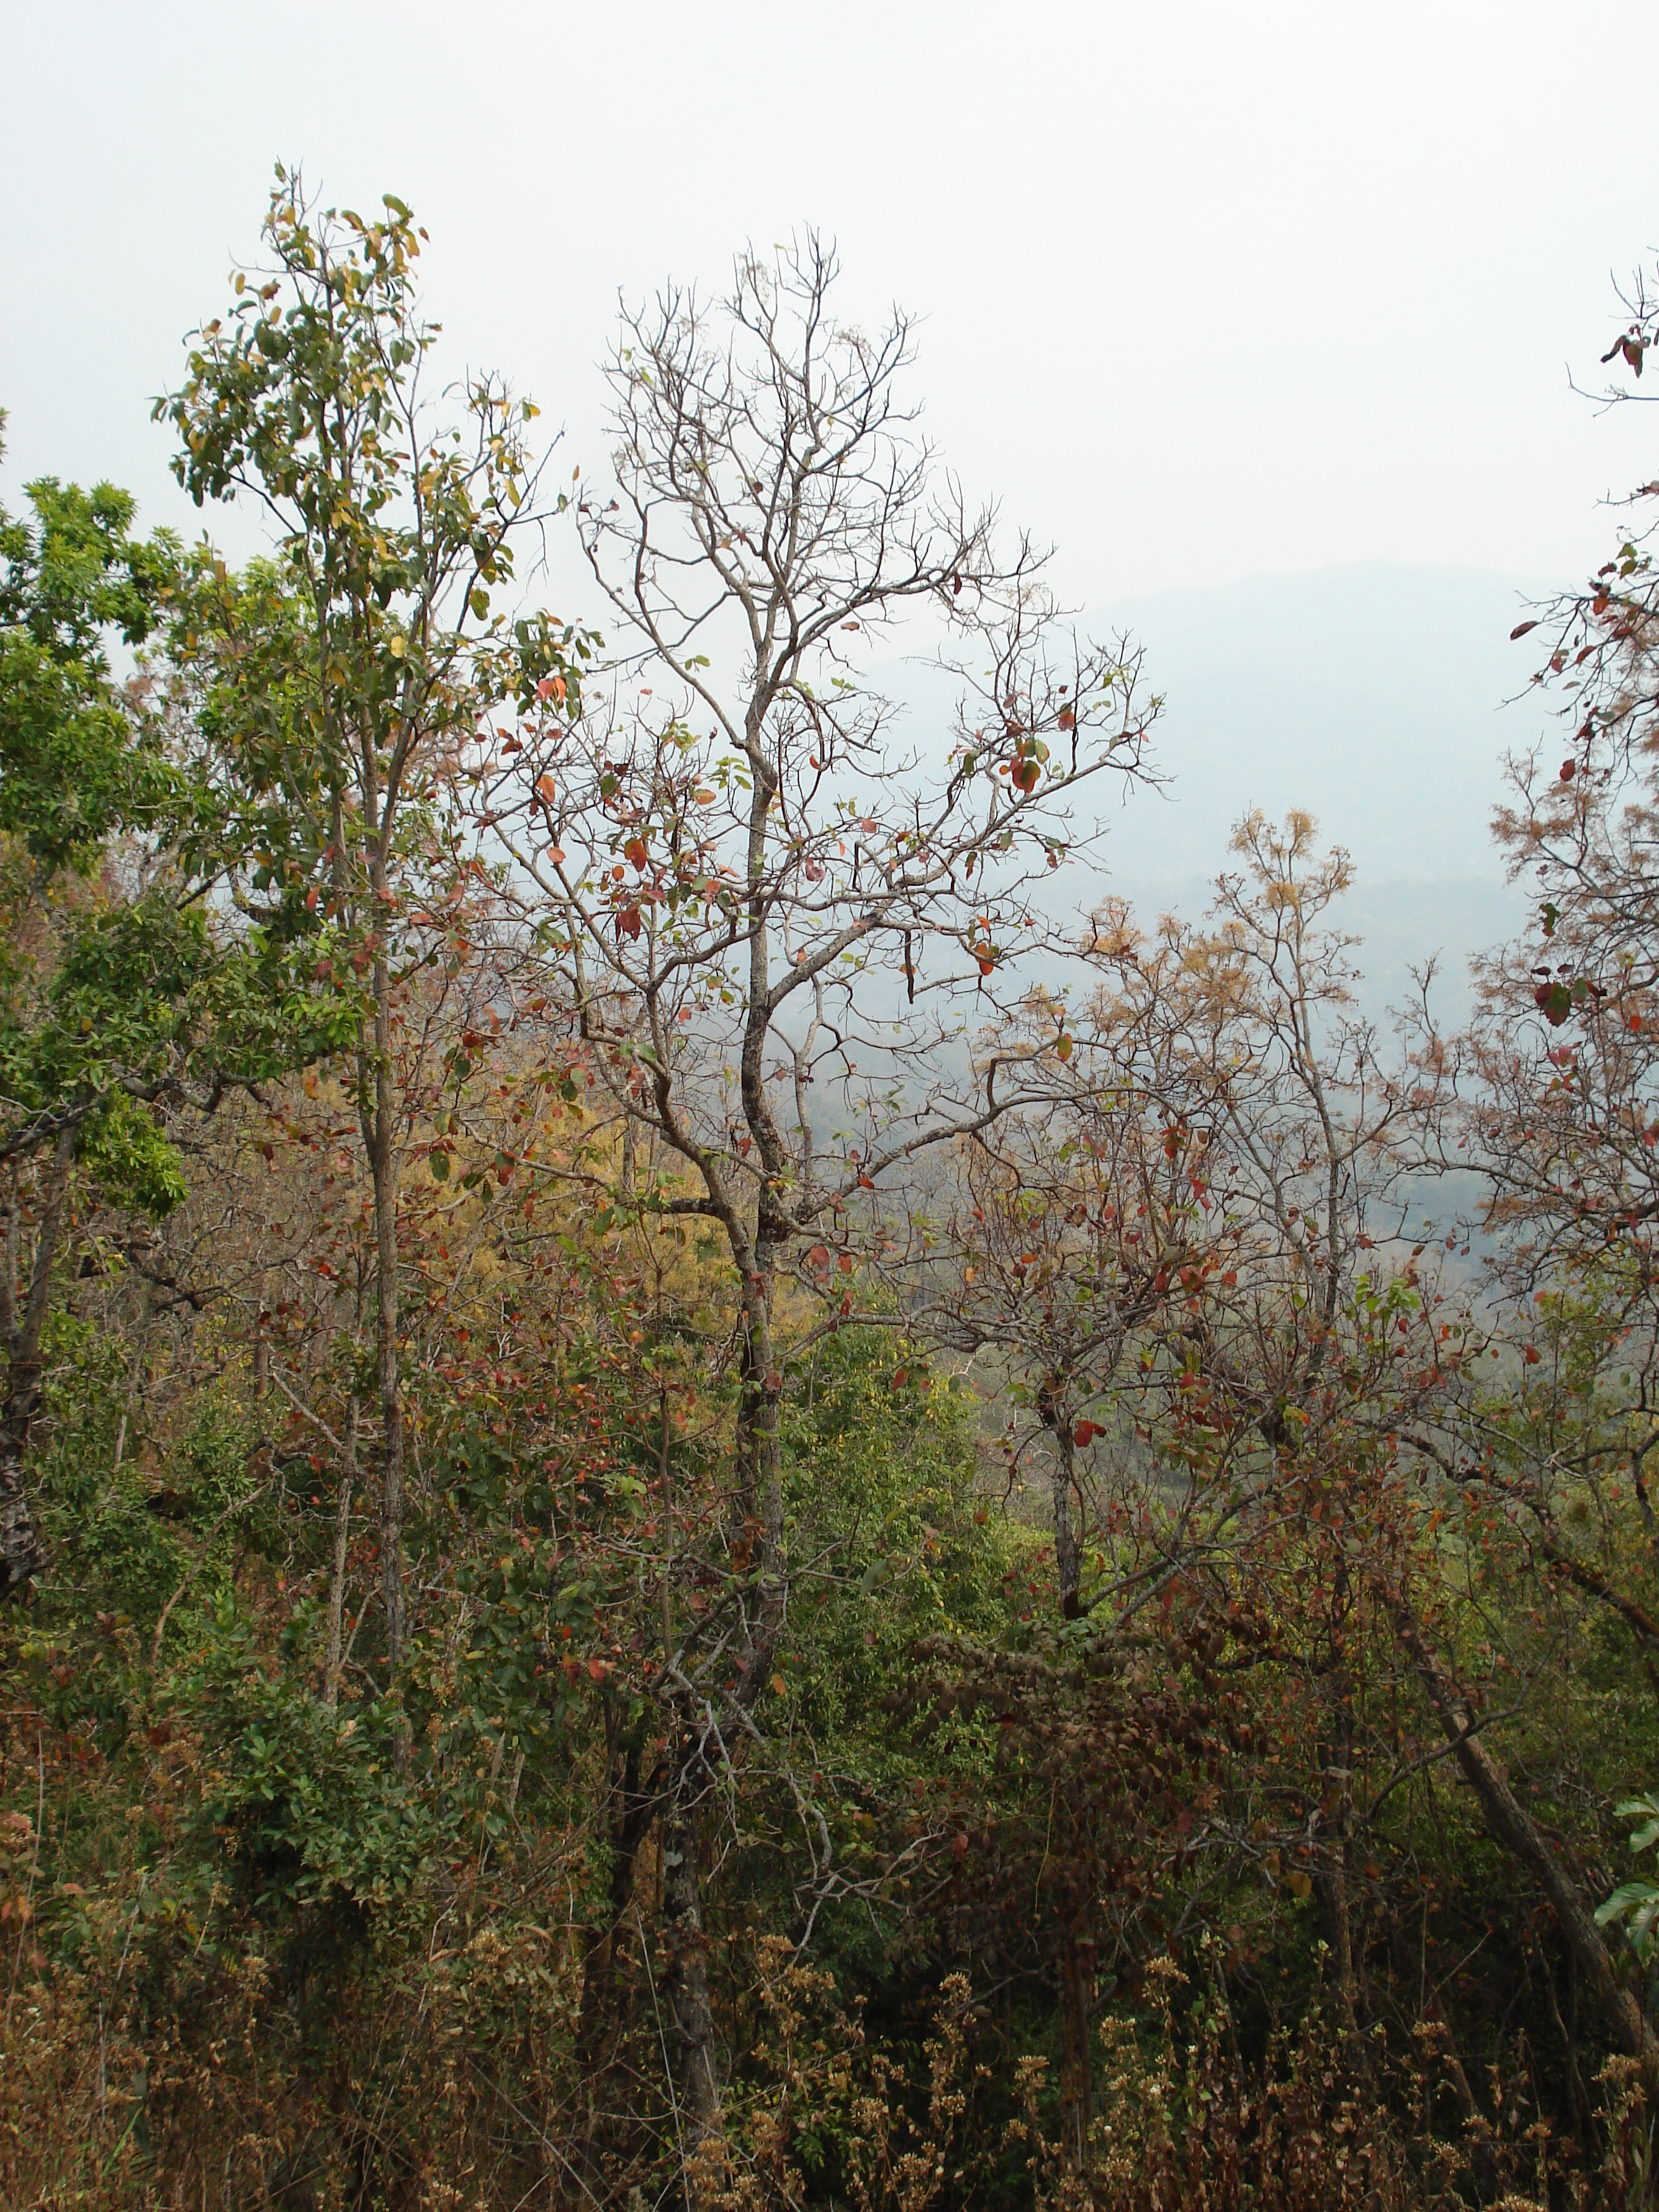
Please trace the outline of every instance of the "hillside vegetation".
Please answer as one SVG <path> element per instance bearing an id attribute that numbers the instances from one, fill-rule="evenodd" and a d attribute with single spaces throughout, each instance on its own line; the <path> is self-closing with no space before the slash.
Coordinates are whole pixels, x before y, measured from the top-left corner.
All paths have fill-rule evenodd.
<path id="1" fill-rule="evenodd" d="M 611 358 L 614 474 L 593 486 L 538 443 L 536 409 L 495 378 L 433 391 L 413 215 L 319 210 L 279 171 L 264 244 L 159 407 L 189 493 L 260 513 L 270 550 L 245 568 L 138 524 L 124 493 L 40 480 L 0 526 L 0 2193 L 56 2208 L 858 2208 L 858 2212 L 1638 2206 L 1656 2200 L 1659 1596 L 1651 1455 L 1659 1438 L 1659 879 L 1654 869 L 1659 611 L 1642 489 L 1608 567 L 1534 617 L 1541 750 L 1513 760 L 1496 830 L 1527 929 L 1482 957 L 1448 1027 L 1432 977 L 1389 1025 L 1361 1012 L 1346 853 L 1302 811 L 1239 822 L 1199 919 L 1137 914 L 1111 890 L 1098 824 L 1159 777 L 1158 670 L 1061 619 L 1035 552 L 934 461 L 914 414 L 908 325 L 849 326 L 818 241 L 740 262 L 724 300 L 667 291 L 625 321 Z M 910 754 L 868 671 L 906 624 L 934 638 L 952 709 Z M 574 533 L 590 584 L 568 619 L 538 605 L 538 560 L 550 532 Z M 1651 336 L 1639 311 L 1608 356 L 1626 391 Z"/>

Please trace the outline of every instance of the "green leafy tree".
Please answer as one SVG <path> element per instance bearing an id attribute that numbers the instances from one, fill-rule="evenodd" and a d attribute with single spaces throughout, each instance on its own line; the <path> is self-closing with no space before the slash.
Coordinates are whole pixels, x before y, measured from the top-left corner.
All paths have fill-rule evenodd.
<path id="1" fill-rule="evenodd" d="M 388 1658 L 395 1669 L 404 1650 L 404 1422 L 399 1373 L 398 1194 L 403 1107 L 393 1072 L 409 977 L 442 948 L 441 908 L 465 881 L 447 826 L 447 801 L 490 712 L 508 700 L 574 712 L 584 641 L 542 616 L 508 622 L 491 601 L 513 579 L 515 542 L 537 520 L 537 470 L 525 441 L 535 409 L 490 378 L 472 378 L 457 393 L 459 422 L 433 422 L 421 380 L 439 329 L 422 317 L 414 276 L 423 233 L 393 195 L 377 220 L 308 205 L 299 180 L 279 167 L 263 231 L 270 268 L 234 272 L 234 307 L 199 331 L 182 389 L 156 406 L 180 434 L 177 475 L 196 500 L 249 498 L 276 525 L 276 562 L 233 580 L 212 561 L 199 564 L 180 647 L 200 668 L 229 812 L 246 823 L 257 861 L 238 894 L 261 925 L 295 938 L 327 932 L 317 964 L 356 1006 L 355 1081 L 362 1142 L 374 1185 L 383 1595 Z"/>
<path id="2" fill-rule="evenodd" d="M 109 658 L 117 643 L 137 650 L 155 635 L 177 589 L 181 556 L 173 537 L 134 538 L 131 496 L 105 483 L 88 492 L 46 477 L 27 487 L 28 515 L 0 514 L 0 1173 L 4 1174 L 5 1256 L 0 1269 L 0 1328 L 7 1372 L 0 1417 L 0 1591 L 20 1591 L 44 1562 L 24 1492 L 23 1465 L 40 1398 L 41 1338 L 76 1184 L 157 1218 L 184 1196 L 181 1167 L 155 1109 L 191 1102 L 212 1107 L 229 1084 L 252 1082 L 316 1048 L 332 1010 L 272 988 L 270 939 L 216 927 L 210 907 L 228 860 L 196 763 L 171 718 L 151 702 L 152 680 L 118 681 Z"/>

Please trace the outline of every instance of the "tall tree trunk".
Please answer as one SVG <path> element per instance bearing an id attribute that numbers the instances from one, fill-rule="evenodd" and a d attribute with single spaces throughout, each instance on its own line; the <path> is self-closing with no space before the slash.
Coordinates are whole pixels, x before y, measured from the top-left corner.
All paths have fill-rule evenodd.
<path id="1" fill-rule="evenodd" d="M 380 1060 L 375 1079 L 374 1143 L 372 1164 L 377 1260 L 376 1351 L 382 1431 L 381 1564 L 389 1665 L 394 1672 L 402 1660 L 405 1635 L 405 1609 L 402 1569 L 402 1538 L 404 1516 L 403 1419 L 398 1367 L 398 1184 L 390 1078 L 386 1062 L 387 1021 L 383 1006 L 376 1013 Z"/>
<path id="2" fill-rule="evenodd" d="M 1504 1770 L 1474 1732 L 1474 1719 L 1460 1687 L 1429 1644 L 1402 1597 L 1394 1596 L 1387 1603 L 1397 1638 L 1422 1683 L 1464 1777 L 1474 1790 L 1492 1833 L 1531 1872 L 1547 1897 L 1567 1944 L 1626 2050 L 1651 2072 L 1659 2068 L 1659 2044 L 1632 1990 L 1620 1982 L 1591 1909 L 1553 1850 L 1514 1795 Z"/>
<path id="3" fill-rule="evenodd" d="M 779 1428 L 781 1380 L 775 1366 L 770 1323 L 777 1239 L 767 1200 L 763 1197 L 761 1230 L 744 1269 L 744 1336 L 733 1458 L 734 1489 L 727 1543 L 734 1601 L 742 1610 L 734 1680 L 724 1688 L 730 1703 L 750 1711 L 774 1667 L 785 1619 L 787 1598 Z M 663 1911 L 671 1968 L 672 2003 L 679 2049 L 678 2087 L 690 2201 L 696 2203 L 699 2172 L 711 2176 L 724 2130 L 720 2071 L 708 1969 L 698 1845 L 702 1807 L 710 1787 L 703 1735 L 688 1698 L 682 1705 L 682 1744 L 672 1773 L 662 1834 Z"/>
<path id="4" fill-rule="evenodd" d="M 360 1411 L 359 1401 L 355 1392 L 349 1402 L 346 1450 L 337 1474 L 337 1506 L 329 1598 L 324 1694 L 325 1703 L 331 1709 L 337 1707 L 343 1666 L 343 1642 L 346 1575 Z"/>
<path id="5" fill-rule="evenodd" d="M 748 718 L 744 742 L 753 774 L 747 852 L 750 979 L 739 1074 L 744 1116 L 761 1170 L 751 1236 L 747 1212 L 707 1169 L 704 1176 L 736 1269 L 743 1328 L 742 1358 L 732 1460 L 733 1486 L 726 1534 L 732 1601 L 738 1609 L 738 1633 L 731 1640 L 735 1679 L 709 1687 L 712 1704 L 750 1714 L 774 1668 L 787 1613 L 787 1585 L 780 1448 L 781 1376 L 773 1341 L 772 1317 L 777 1264 L 795 1231 L 785 1200 L 792 1166 L 765 1094 L 765 1055 L 773 1012 L 768 910 L 767 817 L 777 781 L 759 739 L 764 705 L 755 703 Z M 702 2176 L 713 2183 L 723 2136 L 720 2073 L 708 1976 L 698 1847 L 699 1821 L 710 1783 L 702 1722 L 689 1683 L 677 1696 L 680 1743 L 673 1759 L 662 1827 L 663 1908 L 674 2021 L 679 2047 L 679 2101 L 688 2203 L 696 2206 Z M 659 1086 L 659 1104 L 666 1108 L 665 1077 Z"/>
<path id="6" fill-rule="evenodd" d="M 1338 1553 L 1329 1620 L 1330 1646 L 1325 1686 L 1330 1717 L 1319 1760 L 1325 1785 L 1320 1818 L 1327 1839 L 1326 1867 L 1320 1881 L 1336 1980 L 1336 1997 L 1346 2054 L 1356 2072 L 1364 2073 L 1367 2056 L 1360 2035 L 1358 1984 L 1352 1936 L 1351 1869 L 1353 1853 L 1353 1678 L 1347 1662 L 1347 1639 L 1352 1614 L 1352 1584 L 1347 1564 Z"/>
<path id="7" fill-rule="evenodd" d="M 381 1575 L 389 1668 L 394 1675 L 402 1660 L 405 1638 L 405 1607 L 402 1567 L 404 1516 L 404 1436 L 398 1364 L 399 1296 L 398 1239 L 398 1176 L 392 1078 L 391 990 L 388 966 L 381 935 L 390 903 L 384 861 L 376 854 L 370 870 L 377 927 L 372 969 L 374 1055 L 372 1100 L 365 1054 L 358 1055 L 358 1103 L 362 1136 L 371 1176 L 376 1258 L 376 1366 L 381 1427 Z"/>
<path id="8" fill-rule="evenodd" d="M 1346 1670 L 1339 1668 L 1332 1686 L 1333 1721 L 1330 1741 L 1323 1747 L 1322 1763 L 1328 1784 L 1322 1820 L 1328 1838 L 1328 1861 L 1320 1881 L 1334 1969 L 1338 2014 L 1349 2057 L 1363 2069 L 1364 2054 L 1360 2040 L 1358 1978 L 1352 1938 L 1350 1872 L 1352 1855 L 1352 1685 Z"/>
<path id="9" fill-rule="evenodd" d="M 708 2171 L 724 2134 L 717 2046 L 708 1972 L 699 1860 L 699 1803 L 689 1785 L 690 1773 L 701 1763 L 695 1747 L 686 1747 L 678 1762 L 678 1787 L 664 1824 L 662 1838 L 663 1913 L 668 1960 L 666 1990 L 678 2048 L 679 2118 L 688 2201 L 696 2209 L 698 2174 Z"/>
<path id="10" fill-rule="evenodd" d="M 398 1160 L 392 1076 L 392 994 L 386 938 L 393 909 L 387 866 L 398 798 L 394 790 L 381 791 L 380 764 L 372 735 L 363 740 L 360 759 L 364 816 L 372 830 L 368 849 L 373 1026 L 373 1097 L 371 1105 L 364 1055 L 360 1048 L 357 1074 L 360 1125 L 372 1182 L 376 1258 L 376 1356 L 381 1428 L 381 1573 L 389 1671 L 394 1678 L 404 1652 L 405 1613 L 401 1551 L 404 1521 L 404 1440 L 398 1359 Z"/>
<path id="11" fill-rule="evenodd" d="M 611 1862 L 603 1920 L 589 1927 L 585 1936 L 575 2052 L 588 2099 L 585 2137 L 585 2172 L 597 2180 L 604 2119 L 601 2094 L 612 2055 L 617 1954 L 623 1927 L 633 1904 L 637 1856 L 659 1809 L 656 1794 L 663 1778 L 660 1767 L 641 1790 L 640 1772 L 647 1721 L 643 1713 L 624 1736 L 622 1732 L 622 1699 L 610 1689 L 605 1692 Z"/>
<path id="12" fill-rule="evenodd" d="M 1092 2114 L 1092 2073 L 1090 2040 L 1094 1945 L 1074 1921 L 1065 1931 L 1060 1962 L 1060 1986 L 1062 2038 L 1060 2084 L 1062 2154 L 1072 2171 L 1081 2177 L 1088 2172 Z"/>
<path id="13" fill-rule="evenodd" d="M 1076 1496 L 1074 1440 L 1071 1420 L 1056 1407 L 1045 1390 L 1039 1397 L 1039 1412 L 1054 1440 L 1054 1450 L 1052 1474 L 1052 1504 L 1057 1583 L 1062 1617 L 1069 1621 L 1080 1614 L 1080 1540 L 1073 1510 Z"/>
<path id="14" fill-rule="evenodd" d="M 1087 1903 L 1079 1907 L 1061 1905 L 1064 1920 L 1059 1975 L 1061 2036 L 1060 2100 L 1062 2152 L 1072 2172 L 1081 2176 L 1087 2172 L 1092 2112 L 1091 2021 L 1093 1946 L 1087 1935 Z M 1051 1490 L 1058 1599 L 1062 1619 L 1072 1621 L 1080 1614 L 1080 1544 L 1073 1510 L 1075 1496 L 1074 1442 L 1071 1419 L 1046 1386 L 1038 1395 L 1038 1413 L 1054 1441 Z"/>
<path id="15" fill-rule="evenodd" d="M 18 1282 L 19 1217 L 15 1194 L 8 1218 L 0 1315 L 7 1364 L 4 1401 L 0 1406 L 0 1596 L 19 1596 L 46 1563 L 46 1555 L 30 1513 L 24 1483 L 24 1463 L 43 1390 L 40 1346 L 75 1151 L 75 1137 L 66 1131 L 59 1141 L 48 1171 L 27 1292 Z"/>

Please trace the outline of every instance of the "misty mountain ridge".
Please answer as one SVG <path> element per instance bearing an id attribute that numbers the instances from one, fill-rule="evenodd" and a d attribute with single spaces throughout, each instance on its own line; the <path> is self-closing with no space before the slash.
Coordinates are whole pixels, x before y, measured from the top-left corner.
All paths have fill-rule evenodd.
<path id="1" fill-rule="evenodd" d="M 1410 992 L 1410 969 L 1437 955 L 1436 1002 L 1445 1019 L 1467 1007 L 1468 958 L 1524 926 L 1528 905 L 1524 884 L 1508 885 L 1489 823 L 1503 793 L 1503 755 L 1527 750 L 1549 732 L 1547 704 L 1529 685 L 1535 656 L 1509 635 L 1532 603 L 1554 589 L 1547 581 L 1464 569 L 1368 563 L 1158 594 L 1109 606 L 1082 625 L 1097 636 L 1124 629 L 1146 647 L 1146 684 L 1165 701 L 1153 738 L 1156 766 L 1170 780 L 1163 793 L 1135 792 L 1113 814 L 1105 858 L 1109 888 L 1131 900 L 1146 923 L 1164 909 L 1201 915 L 1237 818 L 1253 806 L 1277 819 L 1297 806 L 1316 816 L 1322 840 L 1350 853 L 1357 880 L 1337 911 L 1343 927 L 1361 939 L 1362 1006 L 1375 1016 Z"/>

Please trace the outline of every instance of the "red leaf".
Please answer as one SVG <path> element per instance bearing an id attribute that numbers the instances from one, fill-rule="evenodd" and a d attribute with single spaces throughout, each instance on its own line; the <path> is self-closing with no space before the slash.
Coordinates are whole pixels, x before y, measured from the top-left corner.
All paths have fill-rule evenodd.
<path id="1" fill-rule="evenodd" d="M 1538 626 L 1537 619 L 1529 619 L 1516 626 L 1510 634 L 1511 642 L 1519 640 Z"/>

